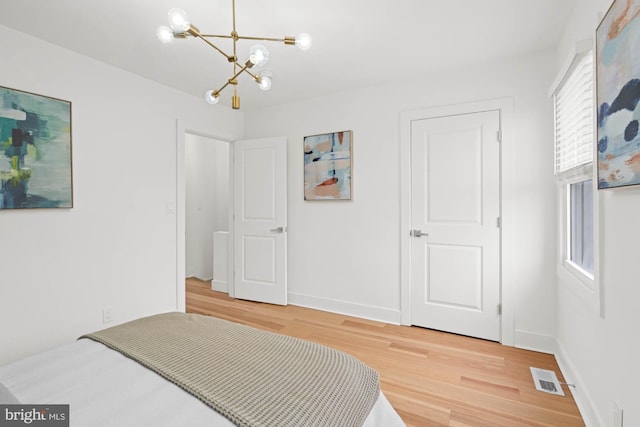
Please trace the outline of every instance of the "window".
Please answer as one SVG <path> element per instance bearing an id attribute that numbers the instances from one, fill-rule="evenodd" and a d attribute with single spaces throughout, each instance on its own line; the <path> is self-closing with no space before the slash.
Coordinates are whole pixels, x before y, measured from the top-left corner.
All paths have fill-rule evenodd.
<path id="1" fill-rule="evenodd" d="M 561 266 L 570 272 L 588 287 L 593 288 L 594 257 L 594 197 L 592 161 L 593 157 L 594 120 L 593 111 L 593 55 L 591 50 L 576 56 L 553 94 L 555 117 L 555 172 L 564 201 L 561 205 L 562 238 L 560 251 L 562 255 Z"/>
<path id="2" fill-rule="evenodd" d="M 569 248 L 568 252 L 569 256 L 568 260 L 588 274 L 593 276 L 593 181 L 591 179 L 575 183 L 569 185 L 569 200 L 568 204 L 569 208 L 569 236 L 568 238 Z"/>

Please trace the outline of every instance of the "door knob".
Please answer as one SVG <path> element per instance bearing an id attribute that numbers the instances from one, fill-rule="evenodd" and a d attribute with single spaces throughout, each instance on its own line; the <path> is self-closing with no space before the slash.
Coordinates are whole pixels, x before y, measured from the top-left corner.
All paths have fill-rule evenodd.
<path id="1" fill-rule="evenodd" d="M 411 229 L 410 235 L 413 237 L 428 237 L 428 233 L 425 233 L 418 229 L 413 229 L 412 231 Z"/>
<path id="2" fill-rule="evenodd" d="M 285 227 L 278 227 L 273 229 L 272 229 L 269 231 L 276 233 L 284 233 L 285 229 Z"/>

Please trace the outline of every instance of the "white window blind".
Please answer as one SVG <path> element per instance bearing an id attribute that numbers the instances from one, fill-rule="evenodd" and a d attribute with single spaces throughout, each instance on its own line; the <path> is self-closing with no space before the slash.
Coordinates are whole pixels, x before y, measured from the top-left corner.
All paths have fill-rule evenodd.
<path id="1" fill-rule="evenodd" d="M 579 171 L 583 172 L 585 168 L 591 164 L 593 156 L 593 55 L 591 51 L 577 56 L 562 82 L 554 94 L 555 120 L 555 171 L 558 176 L 573 175 Z"/>

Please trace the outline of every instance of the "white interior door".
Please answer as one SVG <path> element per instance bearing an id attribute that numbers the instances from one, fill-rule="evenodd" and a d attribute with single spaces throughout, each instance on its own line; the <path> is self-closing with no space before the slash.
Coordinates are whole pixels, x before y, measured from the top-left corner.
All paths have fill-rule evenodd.
<path id="1" fill-rule="evenodd" d="M 500 339 L 500 147 L 499 139 L 500 121 L 499 110 L 426 119 L 413 121 L 411 131 L 412 240 L 411 253 L 411 324 L 497 341 Z"/>
<path id="2" fill-rule="evenodd" d="M 234 145 L 234 296 L 238 298 L 283 305 L 287 305 L 287 285 L 286 262 L 287 240 L 286 236 L 287 218 L 287 138 L 268 138 L 263 139 L 236 141 Z"/>

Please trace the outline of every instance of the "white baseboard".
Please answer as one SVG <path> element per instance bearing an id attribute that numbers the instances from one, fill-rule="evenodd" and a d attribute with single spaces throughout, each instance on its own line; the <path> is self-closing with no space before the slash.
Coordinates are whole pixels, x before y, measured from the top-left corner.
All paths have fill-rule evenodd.
<path id="1" fill-rule="evenodd" d="M 551 354 L 555 354 L 556 348 L 556 341 L 555 337 L 534 333 L 516 330 L 514 336 L 514 346 L 518 348 Z"/>
<path id="2" fill-rule="evenodd" d="M 324 298 L 301 294 L 288 293 L 288 303 L 299 306 L 325 311 L 383 322 L 394 324 L 400 324 L 401 318 L 401 314 L 399 309 L 396 310 L 366 305 L 331 299 Z"/>
<path id="3" fill-rule="evenodd" d="M 566 382 L 575 385 L 575 387 L 567 387 L 571 392 L 577 405 L 586 427 L 599 427 L 605 425 L 594 409 L 593 401 L 590 396 L 581 378 L 573 368 L 560 343 L 554 337 L 522 331 L 515 331 L 515 347 L 535 351 L 542 352 L 555 355 L 559 367 Z"/>
<path id="4" fill-rule="evenodd" d="M 227 293 L 229 292 L 228 288 L 228 284 L 227 281 L 213 280 L 211 282 L 211 290 Z"/>
<path id="5" fill-rule="evenodd" d="M 575 387 L 569 387 L 585 424 L 588 427 L 598 427 L 606 425 L 595 410 L 595 406 L 586 386 L 581 377 L 573 367 L 561 344 L 557 341 L 556 346 L 556 359 L 564 377 L 566 382 L 575 385 Z"/>

